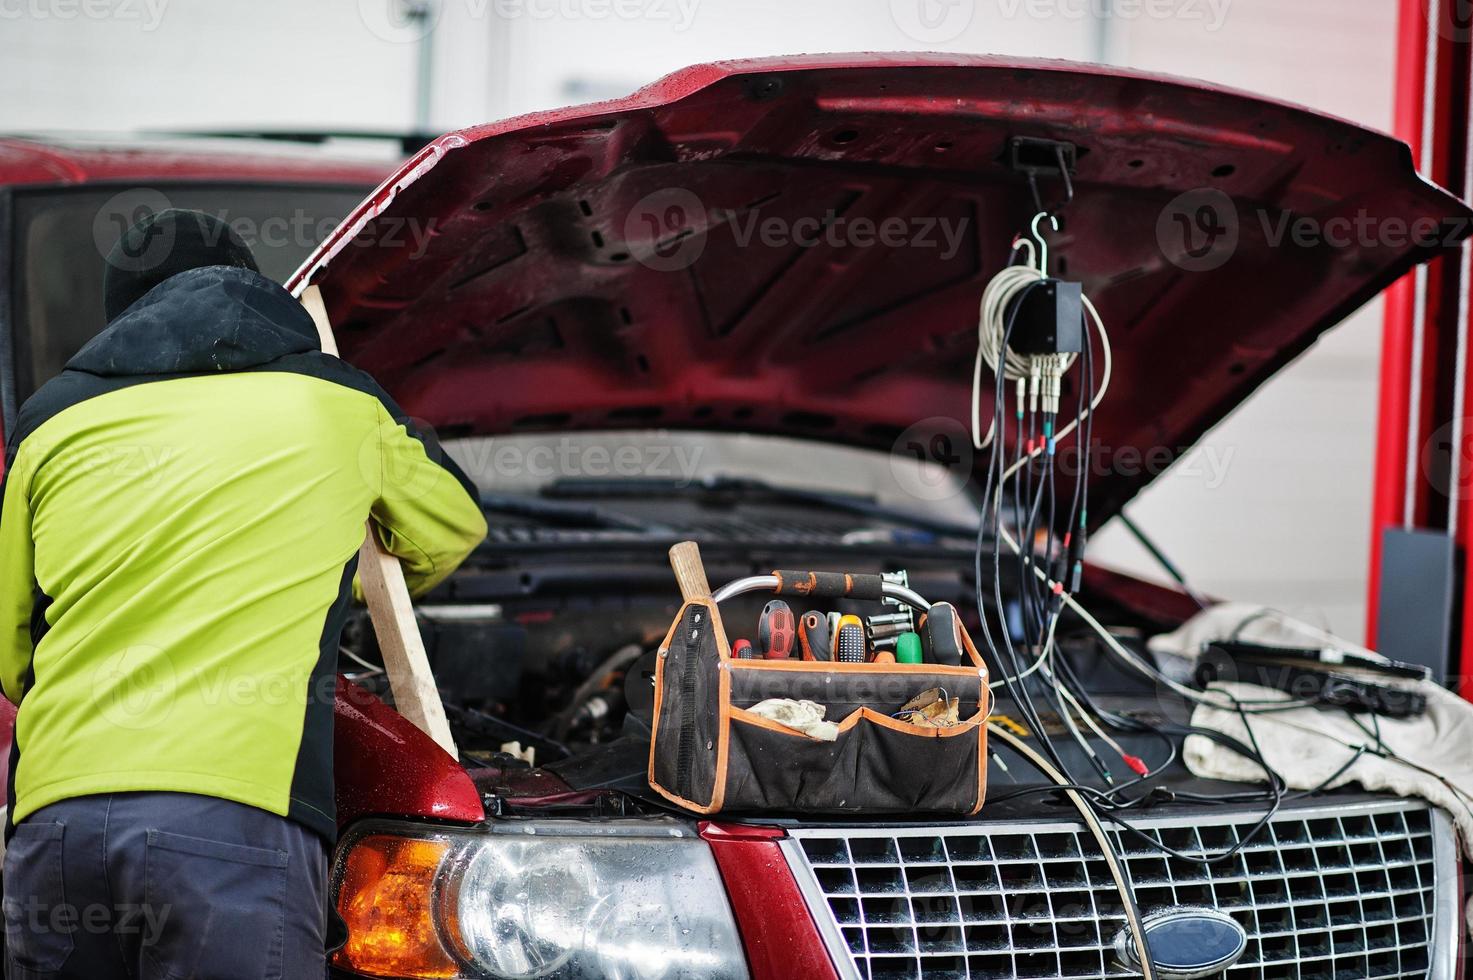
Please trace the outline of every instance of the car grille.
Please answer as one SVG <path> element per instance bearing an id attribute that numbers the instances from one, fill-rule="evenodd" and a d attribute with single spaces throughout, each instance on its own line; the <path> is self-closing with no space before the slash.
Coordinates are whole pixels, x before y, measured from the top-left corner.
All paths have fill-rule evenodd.
<path id="1" fill-rule="evenodd" d="M 1094 839 L 1082 824 L 1006 824 L 900 828 L 805 828 L 793 831 L 783 848 L 841 973 L 862 978 L 1005 978 L 1104 978 L 1140 976 L 1116 962 L 1113 941 L 1124 925 L 1123 905 Z M 1453 916 L 1457 873 L 1447 820 L 1424 805 L 1399 802 L 1327 809 L 1286 809 L 1232 859 L 1206 866 L 1165 856 L 1116 828 L 1108 831 L 1125 862 L 1143 915 L 1172 906 L 1209 906 L 1230 914 L 1250 936 L 1244 956 L 1224 974 L 1231 980 L 1255 980 L 1427 977 L 1433 957 L 1438 885 L 1455 890 L 1443 898 Z M 1203 813 L 1190 819 L 1135 820 L 1151 837 L 1181 852 L 1219 853 L 1250 831 L 1261 815 Z"/>

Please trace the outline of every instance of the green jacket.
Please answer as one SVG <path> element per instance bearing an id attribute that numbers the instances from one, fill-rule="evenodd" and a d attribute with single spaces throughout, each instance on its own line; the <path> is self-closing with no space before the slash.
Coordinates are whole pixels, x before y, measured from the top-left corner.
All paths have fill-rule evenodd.
<path id="1" fill-rule="evenodd" d="M 332 726 L 335 665 L 365 523 L 370 518 L 388 549 L 403 560 L 411 591 L 420 594 L 445 578 L 486 535 L 474 487 L 434 443 L 423 440 L 372 378 L 321 351 L 311 318 L 287 292 L 254 272 L 218 267 L 183 273 L 156 287 L 72 358 L 64 371 L 26 402 L 11 433 L 0 501 L 0 687 L 19 706 L 11 768 L 11 823 L 66 797 L 121 791 L 180 791 L 229 799 L 288 816 L 330 837 L 335 833 L 332 781 Z"/>

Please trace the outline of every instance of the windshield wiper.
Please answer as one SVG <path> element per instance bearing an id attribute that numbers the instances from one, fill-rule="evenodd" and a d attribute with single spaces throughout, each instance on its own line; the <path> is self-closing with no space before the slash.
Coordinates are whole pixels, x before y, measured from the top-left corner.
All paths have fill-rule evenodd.
<path id="1" fill-rule="evenodd" d="M 494 513 L 530 518 L 546 524 L 571 528 L 625 530 L 643 533 L 655 533 L 666 529 L 660 525 L 645 523 L 634 518 L 595 506 L 554 501 L 529 497 L 483 492 L 479 495 L 482 509 Z"/>
<path id="2" fill-rule="evenodd" d="M 659 496 L 692 497 L 718 503 L 750 502 L 760 500 L 778 503 L 801 503 L 903 525 L 943 536 L 972 537 L 977 534 L 977 526 L 952 523 L 877 502 L 874 497 L 770 484 L 763 480 L 716 475 L 695 481 L 663 478 L 562 478 L 545 485 L 541 491 L 545 497 L 646 497 Z"/>

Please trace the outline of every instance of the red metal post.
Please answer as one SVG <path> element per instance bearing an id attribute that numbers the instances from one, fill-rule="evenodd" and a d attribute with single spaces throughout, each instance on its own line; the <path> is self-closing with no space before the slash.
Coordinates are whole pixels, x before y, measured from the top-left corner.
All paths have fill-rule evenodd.
<path id="1" fill-rule="evenodd" d="M 1443 257 L 1406 276 L 1386 291 L 1383 323 L 1380 404 L 1375 463 L 1366 631 L 1368 645 L 1376 643 L 1383 532 L 1400 527 L 1449 531 L 1462 549 L 1457 562 L 1462 566 L 1473 531 L 1473 480 L 1465 450 L 1472 425 L 1462 424 L 1460 445 L 1448 445 L 1451 473 L 1441 472 L 1424 453 L 1435 441 L 1446 442 L 1457 429 L 1451 420 L 1466 415 L 1468 365 L 1457 360 L 1464 311 L 1457 299 L 1463 271 L 1457 257 Z M 1460 22 L 1462 0 L 1400 0 L 1393 131 L 1411 146 L 1419 171 L 1429 179 L 1465 197 L 1464 162 L 1468 131 L 1469 25 Z M 1451 630 L 1462 650 L 1473 650 L 1473 607 L 1465 598 L 1462 619 Z M 1460 568 L 1459 583 L 1468 581 Z"/>
<path id="2" fill-rule="evenodd" d="M 1378 426 L 1374 476 L 1366 635 L 1367 645 L 1375 645 L 1377 633 L 1382 535 L 1386 529 L 1403 524 L 1407 494 L 1407 446 L 1411 407 L 1414 312 L 1416 296 L 1415 275 L 1410 272 L 1385 292 L 1382 340 Z M 1410 144 L 1419 169 L 1424 165 L 1421 154 L 1424 95 L 1427 64 L 1427 17 L 1423 0 L 1401 0 L 1398 26 L 1393 133 Z"/>

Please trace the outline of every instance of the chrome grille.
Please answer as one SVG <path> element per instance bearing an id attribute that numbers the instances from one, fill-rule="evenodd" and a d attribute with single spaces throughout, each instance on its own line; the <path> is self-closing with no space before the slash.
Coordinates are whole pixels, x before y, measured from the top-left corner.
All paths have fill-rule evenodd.
<path id="1" fill-rule="evenodd" d="M 903 828 L 805 828 L 793 831 L 783 848 L 841 974 L 872 980 L 893 978 L 989 980 L 1116 978 L 1134 975 L 1114 959 L 1113 939 L 1125 924 L 1120 899 L 1097 845 L 1083 824 L 1000 823 Z M 1246 953 L 1225 975 L 1230 980 L 1328 980 L 1441 976 L 1434 951 L 1455 945 L 1456 859 L 1447 818 L 1423 805 L 1398 801 L 1350 807 L 1285 810 L 1232 859 L 1206 866 L 1166 856 L 1115 828 L 1108 831 L 1124 860 L 1143 914 L 1171 906 L 1210 906 L 1231 914 L 1250 935 Z M 1261 815 L 1236 813 L 1133 822 L 1157 840 L 1183 853 L 1219 853 L 1250 831 Z"/>

